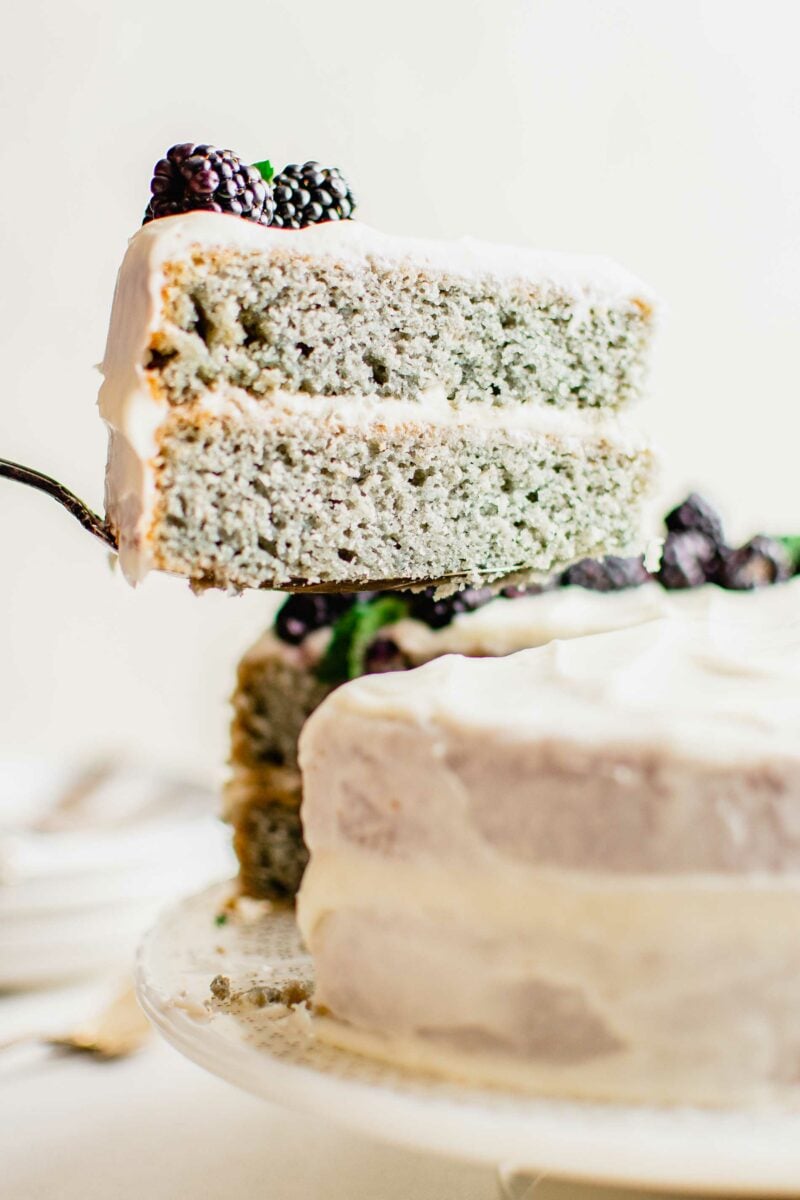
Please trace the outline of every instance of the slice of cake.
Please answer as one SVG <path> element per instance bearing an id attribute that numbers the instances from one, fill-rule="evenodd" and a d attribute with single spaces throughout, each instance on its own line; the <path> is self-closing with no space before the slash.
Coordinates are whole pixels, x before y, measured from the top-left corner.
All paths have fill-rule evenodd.
<path id="1" fill-rule="evenodd" d="M 111 431 L 105 503 L 126 576 L 136 582 L 152 567 L 188 577 L 196 586 L 348 589 L 441 581 L 450 588 L 548 572 L 582 557 L 642 548 L 641 515 L 654 466 L 644 439 L 627 427 L 619 412 L 641 395 L 652 328 L 652 296 L 642 284 L 606 259 L 548 254 L 472 241 L 430 242 L 386 236 L 350 219 L 293 230 L 206 210 L 150 220 L 132 239 L 120 272 L 103 368 L 100 410 Z"/>
<path id="2" fill-rule="evenodd" d="M 772 1099 L 800 1102 L 800 588 L 797 581 L 753 596 L 723 596 L 702 617 L 657 619 L 629 629 L 558 642 L 500 659 L 442 658 L 414 671 L 366 677 L 347 684 L 328 697 L 306 724 L 299 749 L 304 783 L 303 824 L 312 855 L 297 902 L 300 926 L 314 960 L 319 1035 L 398 1062 L 485 1083 L 602 1100 L 733 1105 Z"/>

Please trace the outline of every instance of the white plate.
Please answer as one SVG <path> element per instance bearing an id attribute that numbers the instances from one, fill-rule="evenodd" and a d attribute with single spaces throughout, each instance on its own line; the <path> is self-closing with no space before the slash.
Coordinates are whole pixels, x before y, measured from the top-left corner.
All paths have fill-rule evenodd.
<path id="1" fill-rule="evenodd" d="M 626 1184 L 685 1192 L 757 1196 L 800 1195 L 800 1116 L 774 1112 L 743 1113 L 635 1108 L 543 1101 L 502 1092 L 467 1088 L 402 1071 L 316 1041 L 311 1019 L 277 1006 L 257 1007 L 255 987 L 311 979 L 311 964 L 301 945 L 292 912 L 246 903 L 217 925 L 232 887 L 228 884 L 205 891 L 168 912 L 146 938 L 139 955 L 138 988 L 142 1006 L 166 1038 L 192 1060 L 230 1082 L 264 1098 L 334 1120 L 377 1139 L 460 1159 L 588 1182 Z M 221 1003 L 211 998 L 210 983 L 217 974 L 228 977 L 233 994 L 245 996 L 233 1003 Z"/>

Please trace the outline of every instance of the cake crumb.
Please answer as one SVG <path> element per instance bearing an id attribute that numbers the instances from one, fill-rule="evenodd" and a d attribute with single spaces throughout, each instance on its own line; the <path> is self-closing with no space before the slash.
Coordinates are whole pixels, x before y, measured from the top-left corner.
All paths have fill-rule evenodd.
<path id="1" fill-rule="evenodd" d="M 226 975 L 218 974 L 211 980 L 210 989 L 212 1000 L 221 1005 L 232 1005 L 237 1004 L 260 1008 L 274 1007 L 291 1008 L 307 1003 L 313 991 L 313 984 L 309 981 L 299 980 L 290 980 L 275 984 L 258 984 L 238 990 L 233 989 L 230 978 Z"/>
<path id="2" fill-rule="evenodd" d="M 219 974 L 212 979 L 210 986 L 210 990 L 214 999 L 222 1003 L 227 1002 L 231 999 L 232 995 L 231 983 L 229 977 L 225 975 Z"/>

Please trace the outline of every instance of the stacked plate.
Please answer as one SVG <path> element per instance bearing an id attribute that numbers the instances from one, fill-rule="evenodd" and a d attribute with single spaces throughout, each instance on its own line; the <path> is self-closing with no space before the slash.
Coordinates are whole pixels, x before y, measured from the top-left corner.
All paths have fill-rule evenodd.
<path id="1" fill-rule="evenodd" d="M 130 964 L 138 939 L 166 903 L 232 873 L 233 863 L 228 833 L 216 816 L 219 800 L 210 789 L 138 768 L 99 763 L 81 771 L 62 764 L 31 762 L 0 762 L 0 988 L 22 988 L 91 974 Z"/>

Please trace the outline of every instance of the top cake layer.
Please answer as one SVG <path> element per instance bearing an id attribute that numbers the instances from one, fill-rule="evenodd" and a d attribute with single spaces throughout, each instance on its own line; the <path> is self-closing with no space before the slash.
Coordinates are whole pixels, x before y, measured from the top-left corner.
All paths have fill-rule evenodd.
<path id="1" fill-rule="evenodd" d="M 343 395 L 497 405 L 538 401 L 559 407 L 616 407 L 639 394 L 654 299 L 647 287 L 603 256 L 567 256 L 467 240 L 439 242 L 389 236 L 352 221 L 325 224 L 298 231 L 275 230 L 217 214 L 193 213 L 153 222 L 133 237 L 121 270 L 103 370 L 107 382 L 101 394 L 101 412 L 112 425 L 119 425 L 124 397 L 119 378 L 135 363 L 155 393 L 176 404 L 225 382 L 260 397 L 278 391 L 308 395 Z"/>

